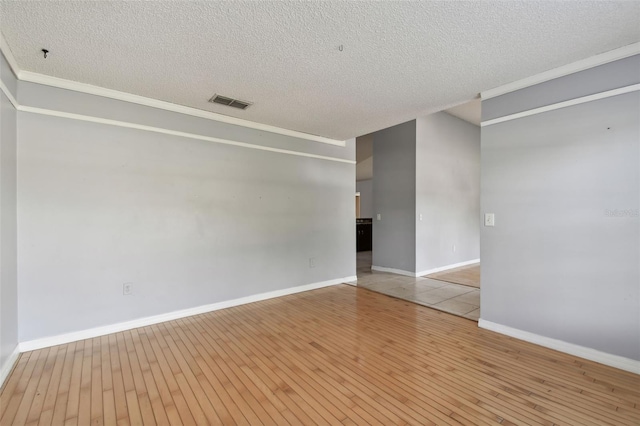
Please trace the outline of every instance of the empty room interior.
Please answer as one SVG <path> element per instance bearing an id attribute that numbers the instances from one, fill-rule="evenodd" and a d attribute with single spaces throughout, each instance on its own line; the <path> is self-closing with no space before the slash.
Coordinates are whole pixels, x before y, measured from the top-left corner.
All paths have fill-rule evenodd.
<path id="1" fill-rule="evenodd" d="M 0 1 L 0 425 L 243 425 L 359 424 L 639 425 L 640 419 L 640 1 L 397 2 Z"/>

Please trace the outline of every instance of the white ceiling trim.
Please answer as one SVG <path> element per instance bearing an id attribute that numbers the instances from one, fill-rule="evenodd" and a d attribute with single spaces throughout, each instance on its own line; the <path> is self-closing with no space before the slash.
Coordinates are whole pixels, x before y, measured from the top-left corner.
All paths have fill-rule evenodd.
<path id="1" fill-rule="evenodd" d="M 18 104 L 4 83 L 0 79 L 0 91 L 4 93 L 15 108 L 19 111 L 62 118 L 70 119 L 127 128 L 140 130 L 205 141 L 228 145 L 277 153 L 337 162 L 355 165 L 357 161 L 297 151 L 270 147 L 242 142 L 179 131 L 127 122 L 65 112 L 27 106 Z"/>
<path id="2" fill-rule="evenodd" d="M 64 79 L 26 71 L 20 71 L 18 78 L 20 80 L 74 91 L 99 96 L 146 106 L 192 116 L 263 131 L 338 146 L 345 147 L 347 142 L 281 128 L 224 115 L 175 104 L 141 96 Z"/>
<path id="3" fill-rule="evenodd" d="M 83 83 L 23 70 L 19 68 L 11 51 L 4 38 L 0 32 L 0 48 L 6 59 L 18 80 L 99 96 L 146 106 L 192 116 L 258 130 L 342 147 L 346 147 L 346 141 L 333 139 L 255 122 L 238 118 L 163 101 Z"/>
<path id="4" fill-rule="evenodd" d="M 551 80 L 601 65 L 611 62 L 629 57 L 640 53 L 640 43 L 635 43 L 600 54 L 560 67 L 498 87 L 482 92 L 481 95 L 482 100 L 485 100 Z"/>
<path id="5" fill-rule="evenodd" d="M 355 161 L 351 160 L 314 154 L 303 152 L 264 146 L 207 136 L 197 134 L 138 124 L 71 113 L 45 109 L 20 105 L 18 109 L 20 111 L 63 118 L 109 125 L 113 126 L 140 130 L 205 141 L 271 152 L 311 158 L 344 163 L 355 165 Z"/>
<path id="6" fill-rule="evenodd" d="M 19 68 L 11 50 L 7 44 L 5 38 L 0 31 L 0 50 L 4 55 L 7 61 L 15 76 L 19 79 L 20 68 Z"/>
<path id="7" fill-rule="evenodd" d="M 16 110 L 20 109 L 19 108 L 19 105 L 17 101 L 9 90 L 6 86 L 2 80 L 0 80 L 0 89 L 5 95 L 9 100 Z"/>
<path id="8" fill-rule="evenodd" d="M 541 107 L 513 114 L 486 121 L 481 123 L 481 127 L 484 127 L 516 119 L 538 114 L 580 104 L 589 102 L 636 91 L 640 91 L 640 83 L 591 95 L 590 95 Z"/>

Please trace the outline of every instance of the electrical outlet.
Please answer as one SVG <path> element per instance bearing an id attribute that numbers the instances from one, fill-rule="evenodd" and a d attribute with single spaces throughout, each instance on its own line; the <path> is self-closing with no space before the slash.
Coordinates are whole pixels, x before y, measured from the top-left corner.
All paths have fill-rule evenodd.
<path id="1" fill-rule="evenodd" d="M 456 244 L 452 245 L 452 251 L 455 252 L 456 252 L 456 245 L 454 245 Z"/>
<path id="2" fill-rule="evenodd" d="M 423 221 L 423 216 L 421 212 L 419 215 L 419 221 Z"/>
<path id="3" fill-rule="evenodd" d="M 380 221 L 381 219 L 381 214 L 377 214 L 377 220 Z"/>
<path id="4" fill-rule="evenodd" d="M 309 268 L 315 268 L 315 258 L 311 257 L 313 258 L 309 258 Z"/>
<path id="5" fill-rule="evenodd" d="M 123 295 L 131 295 L 133 290 L 133 283 L 124 283 L 123 286 Z"/>

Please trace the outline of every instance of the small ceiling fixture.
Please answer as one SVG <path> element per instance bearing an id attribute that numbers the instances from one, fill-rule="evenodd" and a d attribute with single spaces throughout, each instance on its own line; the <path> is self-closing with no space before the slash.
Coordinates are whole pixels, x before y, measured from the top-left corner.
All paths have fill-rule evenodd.
<path id="1" fill-rule="evenodd" d="M 252 103 L 231 98 L 215 94 L 209 101 L 210 103 L 214 103 L 232 107 L 235 108 L 244 110 L 249 107 Z"/>
<path id="2" fill-rule="evenodd" d="M 43 52 L 45 60 L 47 58 L 47 54 L 50 52 L 46 49 L 41 49 L 42 53 Z"/>

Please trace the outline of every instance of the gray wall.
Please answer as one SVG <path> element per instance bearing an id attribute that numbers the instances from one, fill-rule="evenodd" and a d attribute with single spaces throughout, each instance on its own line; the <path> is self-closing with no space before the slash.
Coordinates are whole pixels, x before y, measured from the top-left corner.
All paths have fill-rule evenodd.
<path id="1" fill-rule="evenodd" d="M 637 83 L 640 75 L 640 54 L 609 63 L 603 66 L 595 67 L 505 94 L 501 96 L 482 101 L 482 120 L 486 121 L 508 115 L 585 96 L 632 85 Z"/>
<path id="2" fill-rule="evenodd" d="M 443 112 L 418 118 L 416 124 L 416 272 L 425 271 L 479 258 L 480 218 L 480 128 L 472 124 Z"/>
<path id="3" fill-rule="evenodd" d="M 640 361 L 640 227 L 638 213 L 640 206 L 640 94 L 634 92 L 535 115 L 482 128 L 482 177 L 481 196 L 482 212 L 495 212 L 495 228 L 483 227 L 481 233 L 482 280 L 482 318 L 503 325 Z M 628 79 L 616 79 L 620 72 L 618 62 L 599 67 L 591 75 L 609 75 L 609 81 L 628 86 Z M 555 102 L 556 87 L 554 81 L 537 85 L 537 96 L 542 100 L 548 95 Z M 591 93 L 593 85 L 581 78 L 584 92 L 572 91 L 573 97 Z M 503 114 L 510 113 L 499 97 L 489 100 Z M 639 82 L 637 59 L 624 61 Z M 518 91 L 504 100 L 515 108 Z M 531 91 L 522 94 L 529 97 Z"/>
<path id="4" fill-rule="evenodd" d="M 16 110 L 4 93 L 0 92 L 0 371 L 8 367 L 7 361 L 18 345 L 18 311 L 17 288 L 17 244 L 16 193 L 16 147 L 17 137 Z M 0 78 L 13 94 L 16 87 L 16 81 L 3 56 L 0 53 Z"/>
<path id="5" fill-rule="evenodd" d="M 361 212 L 360 216 L 363 218 L 373 218 L 373 183 L 371 179 L 356 182 L 356 191 L 360 193 Z"/>
<path id="6" fill-rule="evenodd" d="M 20 112 L 18 118 L 19 138 L 18 161 L 18 243 L 20 341 L 86 329 L 265 292 L 356 275 L 354 218 L 355 164 L 276 153 L 94 123 Z M 19 87 L 20 103 L 116 119 L 272 147 L 355 160 L 355 140 L 350 140 L 345 148 L 277 135 L 58 89 L 26 83 Z M 133 283 L 133 295 L 123 297 L 122 286 L 127 282 Z M 311 268 L 309 259 L 314 258 L 315 267 Z"/>
<path id="7" fill-rule="evenodd" d="M 411 272 L 415 271 L 415 218 L 416 164 L 415 160 L 416 150 L 416 120 L 408 122 L 373 133 L 373 262 L 373 266 L 397 269 Z M 376 214 L 381 214 L 381 220 L 377 220 Z"/>

